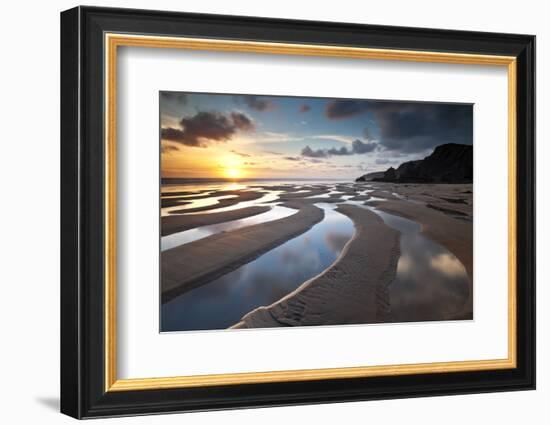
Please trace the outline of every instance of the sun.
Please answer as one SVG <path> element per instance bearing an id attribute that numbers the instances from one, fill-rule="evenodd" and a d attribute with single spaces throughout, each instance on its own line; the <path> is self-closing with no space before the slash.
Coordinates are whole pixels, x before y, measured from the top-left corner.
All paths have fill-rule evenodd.
<path id="1" fill-rule="evenodd" d="M 242 177 L 243 173 L 241 169 L 235 168 L 228 168 L 224 170 L 225 177 L 235 179 Z"/>

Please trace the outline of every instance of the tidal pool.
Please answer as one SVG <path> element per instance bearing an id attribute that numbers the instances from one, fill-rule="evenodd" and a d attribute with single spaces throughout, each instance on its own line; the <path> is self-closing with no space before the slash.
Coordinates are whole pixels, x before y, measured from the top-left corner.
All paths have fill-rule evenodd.
<path id="1" fill-rule="evenodd" d="M 204 226 L 172 234 L 161 238 L 161 252 L 187 243 L 195 241 L 214 234 L 237 229 L 248 226 L 267 222 L 286 217 L 291 215 L 297 213 L 297 210 L 280 206 L 274 206 L 271 210 L 257 215 L 227 222 Z"/>
<path id="2" fill-rule="evenodd" d="M 268 306 L 294 290 L 304 282 L 320 273 L 327 268 L 337 259 L 345 245 L 351 238 L 354 232 L 353 222 L 347 217 L 335 211 L 333 205 L 318 204 L 325 210 L 325 219 L 298 237 L 290 240 L 235 270 L 209 283 L 189 291 L 161 306 L 161 332 L 199 330 L 224 329 L 237 323 L 247 313 L 260 306 Z"/>
<path id="3" fill-rule="evenodd" d="M 425 237 L 420 232 L 422 227 L 416 222 L 368 207 L 379 215 L 387 225 L 401 232 L 400 246 L 401 254 L 398 262 L 396 279 L 388 286 L 391 310 L 391 320 L 395 322 L 442 320 L 451 315 L 460 311 L 469 296 L 469 280 L 465 269 L 461 262 L 447 249 Z"/>
<path id="4" fill-rule="evenodd" d="M 225 207 L 215 208 L 207 210 L 201 212 L 189 213 L 189 215 L 198 214 L 204 214 L 215 213 L 234 210 L 252 206 L 262 205 L 270 203 L 278 200 L 279 198 L 280 191 L 270 191 L 262 190 L 258 192 L 261 192 L 265 194 L 262 197 L 254 200 L 248 201 L 242 201 L 236 204 Z"/>
<path id="5" fill-rule="evenodd" d="M 185 213 L 185 209 L 186 210 L 202 207 L 212 206 L 218 204 L 220 200 L 227 199 L 236 198 L 238 195 L 224 195 L 220 196 L 214 196 L 206 198 L 194 199 L 190 199 L 188 204 L 177 205 L 169 207 L 165 207 L 161 208 L 161 216 L 165 216 L 169 215 L 174 212 L 181 213 Z M 216 210 L 219 211 L 220 209 Z"/>

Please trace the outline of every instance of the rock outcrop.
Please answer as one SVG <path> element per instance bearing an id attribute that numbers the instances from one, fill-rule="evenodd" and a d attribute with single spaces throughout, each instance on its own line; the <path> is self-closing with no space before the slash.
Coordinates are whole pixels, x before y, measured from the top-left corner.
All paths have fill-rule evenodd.
<path id="1" fill-rule="evenodd" d="M 355 181 L 373 181 L 403 183 L 471 183 L 473 179 L 473 146 L 460 144 L 449 143 L 437 146 L 432 154 L 422 160 L 410 161 L 403 163 L 396 169 L 392 167 L 385 171 L 382 176 L 371 176 L 377 173 L 371 173 L 360 177 Z"/>
<path id="2" fill-rule="evenodd" d="M 384 177 L 384 171 L 379 171 L 381 172 L 374 172 L 368 173 L 362 176 L 359 177 L 354 181 L 359 182 L 372 181 L 376 178 L 380 178 Z"/>

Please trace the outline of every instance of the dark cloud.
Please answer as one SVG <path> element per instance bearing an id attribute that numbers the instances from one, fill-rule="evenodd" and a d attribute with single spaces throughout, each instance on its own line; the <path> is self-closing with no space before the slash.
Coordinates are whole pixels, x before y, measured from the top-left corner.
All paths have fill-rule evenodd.
<path id="1" fill-rule="evenodd" d="M 328 119 L 342 119 L 351 117 L 362 113 L 366 111 L 370 104 L 371 103 L 367 101 L 347 100 L 334 100 L 327 103 L 325 113 Z"/>
<path id="2" fill-rule="evenodd" d="M 160 92 L 161 99 L 162 98 L 168 100 L 172 100 L 179 103 L 183 105 L 187 104 L 188 99 L 186 94 L 184 93 L 172 92 Z"/>
<path id="3" fill-rule="evenodd" d="M 178 129 L 171 127 L 166 127 L 161 129 L 161 139 L 164 140 L 172 141 L 181 143 L 192 146 L 200 146 L 200 144 L 197 140 L 195 145 L 195 141 L 191 142 L 192 141 L 187 141 L 185 136 L 185 132 L 180 129 Z"/>
<path id="4" fill-rule="evenodd" d="M 211 141 L 224 142 L 230 139 L 238 130 L 247 131 L 252 130 L 254 127 L 252 120 L 242 113 L 233 112 L 229 116 L 216 112 L 199 112 L 193 116 L 187 117 L 183 117 L 180 121 L 180 129 L 169 127 L 161 129 L 161 139 L 176 142 L 189 146 L 196 147 L 207 147 L 206 141 Z"/>
<path id="5" fill-rule="evenodd" d="M 351 148 L 344 146 L 339 148 L 319 149 L 315 150 L 309 147 L 309 145 L 302 149 L 301 154 L 302 156 L 316 158 L 326 158 L 332 156 L 344 156 L 369 153 L 373 151 L 378 147 L 377 143 L 371 142 L 365 143 L 357 139 L 352 142 Z"/>
<path id="6" fill-rule="evenodd" d="M 282 153 L 274 151 L 264 150 L 263 152 L 268 154 L 277 155 L 283 155 Z"/>
<path id="7" fill-rule="evenodd" d="M 254 110 L 262 112 L 274 109 L 275 105 L 271 100 L 266 99 L 253 95 L 237 95 L 233 97 L 237 103 L 243 102 L 245 104 L 250 108 Z"/>
<path id="8" fill-rule="evenodd" d="M 177 146 L 169 144 L 162 143 L 161 146 L 161 152 L 162 154 L 166 154 L 172 152 L 177 151 L 179 150 Z"/>
<path id="9" fill-rule="evenodd" d="M 380 144 L 384 149 L 406 153 L 413 153 L 430 150 L 441 144 L 452 143 L 473 144 L 473 109 L 471 105 L 436 104 L 425 104 L 419 103 L 406 106 L 398 109 L 390 104 L 377 108 L 374 113 L 380 132 Z"/>
<path id="10" fill-rule="evenodd" d="M 243 113 L 239 112 L 232 112 L 231 117 L 235 126 L 236 127 L 240 130 L 247 131 L 253 130 L 254 126 L 253 121 L 247 116 Z"/>
<path id="11" fill-rule="evenodd" d="M 326 158 L 328 155 L 326 151 L 326 150 L 321 149 L 315 150 L 313 150 L 309 145 L 302 149 L 301 154 L 303 156 L 311 158 Z"/>
<path id="12" fill-rule="evenodd" d="M 370 153 L 370 152 L 374 151 L 377 147 L 377 143 L 371 142 L 364 143 L 358 139 L 357 139 L 352 142 L 352 145 L 353 153 L 358 154 Z"/>
<path id="13" fill-rule="evenodd" d="M 301 113 L 305 113 L 311 110 L 311 106 L 307 104 L 302 104 L 301 106 L 300 104 L 299 111 Z"/>
<path id="14" fill-rule="evenodd" d="M 328 156 L 341 156 L 352 155 L 354 151 L 347 149 L 349 148 L 342 146 L 344 147 L 336 148 L 331 148 L 326 151 Z"/>
<path id="15" fill-rule="evenodd" d="M 234 150 L 231 150 L 232 153 L 242 157 L 251 157 L 251 155 L 246 153 L 239 152 Z"/>
<path id="16" fill-rule="evenodd" d="M 371 114 L 379 132 L 379 143 L 381 148 L 392 151 L 408 153 L 416 153 L 432 149 L 439 144 L 451 143 L 473 144 L 473 109 L 471 105 L 459 104 L 444 104 L 413 102 L 392 102 L 349 100 L 335 100 L 327 103 L 325 113 L 328 119 L 343 119 L 365 114 Z M 365 139 L 371 140 L 370 131 L 365 128 Z"/>
<path id="17" fill-rule="evenodd" d="M 299 157 L 295 157 L 288 156 L 286 157 L 283 158 L 290 161 L 300 161 L 300 158 Z"/>

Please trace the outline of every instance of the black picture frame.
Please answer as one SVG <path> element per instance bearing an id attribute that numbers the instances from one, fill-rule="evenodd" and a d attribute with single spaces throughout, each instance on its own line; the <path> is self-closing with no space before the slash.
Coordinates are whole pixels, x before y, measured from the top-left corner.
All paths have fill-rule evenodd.
<path id="1" fill-rule="evenodd" d="M 61 412 L 76 418 L 82 418 L 304 404 L 535 389 L 535 37 L 530 35 L 474 32 L 229 16 L 123 9 L 77 7 L 61 13 Z M 102 142 L 104 135 L 104 36 L 106 32 L 146 34 L 287 43 L 302 43 L 337 46 L 514 56 L 517 60 L 517 366 L 512 369 L 286 382 L 114 392 L 105 391 L 104 260 L 104 213 L 105 154 Z"/>

